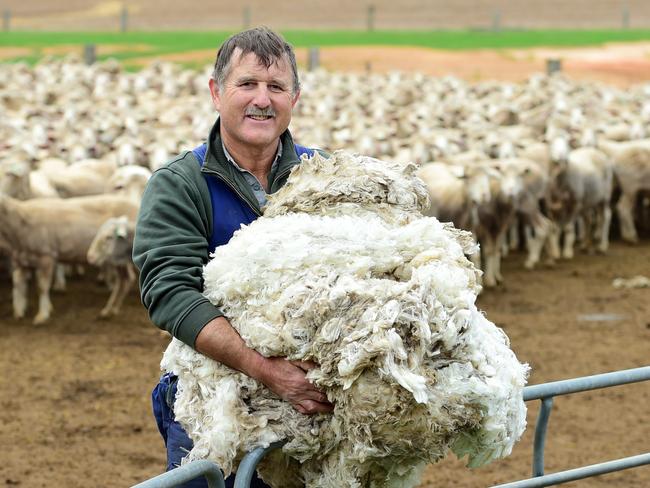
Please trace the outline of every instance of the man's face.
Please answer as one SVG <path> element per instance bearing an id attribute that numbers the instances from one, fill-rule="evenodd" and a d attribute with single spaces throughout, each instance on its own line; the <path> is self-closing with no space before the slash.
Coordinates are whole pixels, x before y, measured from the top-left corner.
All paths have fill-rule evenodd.
<path id="1" fill-rule="evenodd" d="M 251 52 L 241 57 L 241 51 L 237 49 L 233 52 L 228 75 L 221 90 L 215 80 L 210 79 L 210 89 L 215 107 L 220 114 L 222 135 L 227 146 L 241 144 L 263 149 L 271 145 L 275 146 L 279 136 L 286 130 L 290 122 L 292 109 L 297 101 L 300 93 L 293 93 L 293 74 L 289 63 L 284 57 L 271 65 L 268 69 L 259 62 L 255 54 Z"/>

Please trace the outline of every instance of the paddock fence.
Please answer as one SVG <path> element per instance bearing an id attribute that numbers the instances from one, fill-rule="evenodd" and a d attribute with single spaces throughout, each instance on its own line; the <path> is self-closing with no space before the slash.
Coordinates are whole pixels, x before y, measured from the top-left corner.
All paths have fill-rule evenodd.
<path id="1" fill-rule="evenodd" d="M 237 30 L 257 25 L 267 25 L 275 29 L 363 30 L 369 32 L 386 29 L 465 30 L 493 31 L 531 29 L 645 29 L 650 27 L 650 12 L 646 0 L 530 0 L 524 2 L 512 0 L 404 0 L 398 3 L 390 0 L 370 0 L 366 2 L 351 2 L 344 0 L 313 0 L 307 3 L 276 0 L 270 3 L 262 0 L 245 0 L 241 2 L 205 2 L 201 0 L 188 0 L 181 2 L 142 0 L 135 2 L 105 2 L 100 6 L 85 5 L 77 1 L 69 5 L 51 0 L 31 1 L 5 0 L 0 3 L 3 31 L 95 31 L 99 30 L 119 32 L 171 30 Z"/>

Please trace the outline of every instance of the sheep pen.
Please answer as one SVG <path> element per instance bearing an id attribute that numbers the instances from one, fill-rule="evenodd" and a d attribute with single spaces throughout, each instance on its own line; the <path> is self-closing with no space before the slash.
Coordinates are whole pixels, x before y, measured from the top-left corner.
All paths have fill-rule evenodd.
<path id="1" fill-rule="evenodd" d="M 31 323 L 12 319 L 9 276 L 1 284 L 0 364 L 11 378 L 0 386 L 0 436 L 6 442 L 0 477 L 9 486 L 129 486 L 164 470 L 164 448 L 150 413 L 148 394 L 158 375 L 158 360 L 168 341 L 151 324 L 136 294 L 128 295 L 122 315 L 97 324 L 96 314 L 106 302 L 106 287 L 95 282 L 93 274 L 69 281 L 70 291 L 54 295 L 57 310 L 47 328 L 32 328 Z M 647 263 L 650 262 L 647 228 L 638 247 L 614 242 L 608 256 L 577 255 L 575 259 L 554 267 L 542 267 L 533 273 L 523 269 L 523 256 L 512 253 L 503 264 L 507 280 L 503 287 L 483 293 L 477 302 L 490 318 L 507 332 L 520 359 L 532 365 L 531 384 L 634 367 L 647 363 L 647 346 L 650 333 L 648 289 L 613 289 L 612 280 L 641 273 L 647 275 Z M 587 393 L 559 400 L 551 418 L 546 463 L 549 472 L 635 454 L 647 448 L 646 430 L 637 428 L 643 418 L 636 407 L 650 400 L 647 384 Z M 420 487 L 482 488 L 500 482 L 529 477 L 532 429 L 528 429 L 510 457 L 479 470 L 462 469 L 462 463 L 451 456 L 427 469 Z M 588 485 L 602 488 L 614 485 L 622 488 L 650 485 L 650 470 L 631 470 L 594 479 Z M 597 97 L 580 97 L 609 123 L 615 120 L 611 110 L 600 107 L 610 99 L 609 90 L 600 91 Z M 322 148 L 353 147 L 364 139 L 323 147 L 324 139 L 312 137 L 297 125 L 294 135 L 302 143 L 320 143 Z M 109 104 L 93 98 L 92 105 L 101 116 L 95 120 L 113 120 L 111 107 L 122 107 L 116 98 L 106 98 Z M 307 96 L 318 85 L 333 90 L 339 77 L 319 79 L 302 96 L 303 107 L 311 107 Z M 326 134 L 342 132 L 347 128 L 337 112 L 318 113 L 325 121 L 339 121 L 338 130 L 328 130 Z M 78 138 L 77 127 L 99 128 L 89 120 L 75 119 L 66 129 Z M 22 123 L 15 128 L 29 129 L 25 122 L 39 117 L 32 107 L 18 118 Z M 621 114 L 650 114 L 639 106 L 615 110 Z M 595 314 L 616 316 L 614 321 L 587 321 L 585 318 Z M 534 425 L 537 407 L 529 403 L 528 425 Z M 196 107 L 192 99 L 178 98 L 181 108 Z M 455 114 L 438 101 L 433 105 L 441 114 Z M 140 127 L 157 127 L 151 119 L 139 117 Z M 36 105 L 54 114 L 57 107 L 36 101 Z M 422 121 L 431 121 L 431 107 L 424 107 Z M 368 82 L 369 92 L 383 93 L 384 89 Z M 33 83 L 37 90 L 46 87 L 48 92 L 56 85 Z M 576 95 L 589 87 L 570 84 Z M 154 80 L 179 79 L 154 73 Z M 335 107 L 353 105 L 352 99 L 346 99 Z M 382 158 L 393 158 L 392 152 L 374 154 Z M 615 92 L 616 103 L 629 95 Z M 469 91 L 482 90 L 481 85 L 470 84 Z M 31 91 L 17 90 L 14 94 L 25 97 Z M 140 102 L 130 106 L 131 112 L 139 111 Z M 422 85 L 422 91 L 430 92 L 430 85 Z M 71 94 L 79 93 L 79 88 L 67 89 Z M 416 107 L 410 106 L 403 113 L 412 113 Z M 156 100 L 162 96 L 156 84 Z M 34 469 L 35 459 L 43 469 Z M 173 138 L 166 134 L 157 140 Z"/>
<path id="2" fill-rule="evenodd" d="M 330 159 L 316 155 L 293 170 L 286 186 L 272 197 L 263 217 L 238 231 L 227 245 L 219 247 L 204 271 L 206 297 L 219 306 L 248 345 L 267 357 L 284 356 L 292 360 L 310 360 L 320 365 L 308 375 L 336 407 L 332 415 L 303 416 L 258 382 L 204 356 L 175 339 L 162 357 L 162 369 L 179 375 L 175 415 L 196 443 L 186 460 L 209 458 L 229 473 L 244 453 L 258 446 L 285 439 L 289 442 L 260 468 L 263 477 L 274 486 L 347 487 L 416 486 L 425 465 L 442 459 L 450 448 L 459 457 L 468 456 L 468 466 L 478 466 L 509 454 L 525 428 L 526 409 L 521 395 L 529 367 L 518 362 L 504 334 L 476 309 L 479 273 L 465 256 L 476 248 L 470 234 L 419 213 L 429 204 L 425 186 L 415 175 L 415 165 L 390 163 L 337 151 Z"/>

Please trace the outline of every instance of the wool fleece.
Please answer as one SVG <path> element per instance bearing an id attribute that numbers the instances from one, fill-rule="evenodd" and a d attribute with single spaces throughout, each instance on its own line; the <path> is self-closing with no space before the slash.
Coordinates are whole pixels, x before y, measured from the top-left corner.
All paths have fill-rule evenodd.
<path id="1" fill-rule="evenodd" d="M 281 439 L 288 443 L 266 457 L 258 471 L 272 487 L 416 487 L 424 467 L 443 458 L 451 450 L 474 468 L 509 454 L 526 427 L 526 410 L 522 395 L 529 368 L 518 361 L 504 332 L 488 320 L 476 307 L 480 273 L 466 257 L 478 249 L 470 234 L 421 213 L 428 205 L 427 188 L 415 175 L 416 165 L 393 163 L 336 151 L 329 159 L 316 154 L 295 167 L 285 186 L 271 197 L 262 217 L 237 231 L 229 243 L 218 248 L 204 270 L 205 296 L 222 310 L 248 346 L 265 355 L 312 361 L 320 366 L 307 374 L 335 406 L 333 414 L 302 415 L 260 383 L 204 356 L 174 339 L 162 359 L 162 369 L 179 375 L 175 415 L 195 443 L 185 460 L 213 459 L 228 475 L 246 452 Z"/>

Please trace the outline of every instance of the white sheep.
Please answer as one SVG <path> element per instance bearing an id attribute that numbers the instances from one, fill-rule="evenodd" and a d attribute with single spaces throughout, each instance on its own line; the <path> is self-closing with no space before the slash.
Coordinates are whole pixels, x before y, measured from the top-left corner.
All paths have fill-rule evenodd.
<path id="1" fill-rule="evenodd" d="M 551 231 L 550 247 L 553 258 L 560 258 L 560 230 L 564 233 L 562 257 L 568 259 L 573 258 L 577 223 L 579 219 L 585 224 L 585 248 L 590 247 L 594 236 L 598 241 L 597 250 L 603 253 L 607 251 L 609 242 L 609 230 L 611 218 L 610 200 L 612 195 L 614 174 L 611 161 L 603 152 L 595 148 L 587 147 L 571 151 L 565 164 L 558 168 L 551 184 L 547 204 L 549 214 L 556 224 Z"/>
<path id="2" fill-rule="evenodd" d="M 614 172 L 621 191 L 621 195 L 616 206 L 621 228 L 622 239 L 632 243 L 638 242 L 638 236 L 634 221 L 634 210 L 638 193 L 650 190 L 650 139 L 636 141 L 631 141 L 623 143 L 617 143 L 605 140 L 599 140 L 598 147 L 602 150 L 612 159 L 614 166 Z"/>
<path id="3" fill-rule="evenodd" d="M 51 198 L 34 199 L 23 201 L 0 195 L 0 247 L 10 254 L 12 263 L 13 301 L 14 317 L 19 318 L 24 317 L 27 305 L 27 272 L 29 268 L 35 268 L 39 293 L 39 303 L 38 312 L 34 319 L 35 325 L 48 321 L 52 308 L 49 294 L 55 263 L 85 263 L 87 251 L 101 224 L 110 217 L 126 215 L 134 220 L 139 206 L 129 198 L 123 196 L 105 195 L 81 197 L 67 199 Z"/>
<path id="4" fill-rule="evenodd" d="M 135 201 L 140 201 L 145 187 L 152 173 L 148 168 L 136 165 L 128 165 L 117 168 L 107 181 L 105 188 L 106 192 L 119 193 L 130 197 Z"/>
<path id="5" fill-rule="evenodd" d="M 316 155 L 293 171 L 286 186 L 272 197 L 263 217 L 237 232 L 228 245 L 219 247 L 204 272 L 206 297 L 222 308 L 246 343 L 264 355 L 314 361 L 320 365 L 307 375 L 335 405 L 334 414 L 302 415 L 255 380 L 207 358 L 175 339 L 162 358 L 162 368 L 179 376 L 174 413 L 195 443 L 186 460 L 212 458 L 229 474 L 244 452 L 283 438 L 290 442 L 259 466 L 263 478 L 273 486 L 292 487 L 410 487 L 416 485 L 423 467 L 444 457 L 450 448 L 460 457 L 467 455 L 469 466 L 478 466 L 508 454 L 525 428 L 525 407 L 522 396 L 527 370 L 508 347 L 508 338 L 479 312 L 475 305 L 479 273 L 464 256 L 476 249 L 470 234 L 420 214 L 427 204 L 426 186 L 415 176 L 415 165 L 400 165 L 336 152 L 329 160 Z"/>
<path id="6" fill-rule="evenodd" d="M 102 224 L 88 249 L 87 256 L 88 263 L 102 268 L 108 277 L 111 288 L 111 293 L 107 302 L 99 315 L 104 318 L 119 314 L 124 299 L 132 287 L 136 277 L 131 257 L 132 253 L 135 227 L 135 222 L 124 215 L 119 217 L 111 218 Z"/>

